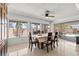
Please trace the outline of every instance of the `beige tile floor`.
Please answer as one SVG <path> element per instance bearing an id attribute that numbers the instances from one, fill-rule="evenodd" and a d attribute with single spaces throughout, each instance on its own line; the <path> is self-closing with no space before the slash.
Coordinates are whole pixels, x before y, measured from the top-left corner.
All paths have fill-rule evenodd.
<path id="1" fill-rule="evenodd" d="M 6 53 L 10 56 L 75 56 L 79 55 L 79 45 L 74 44 L 76 43 L 70 42 L 65 40 L 59 39 L 59 46 L 53 49 L 54 50 L 49 49 L 49 53 L 47 53 L 46 48 L 42 50 L 37 48 L 38 47 L 33 47 L 33 51 L 31 52 L 30 48 L 28 48 L 28 44 L 26 43 L 18 45 L 8 47 L 8 53 Z"/>

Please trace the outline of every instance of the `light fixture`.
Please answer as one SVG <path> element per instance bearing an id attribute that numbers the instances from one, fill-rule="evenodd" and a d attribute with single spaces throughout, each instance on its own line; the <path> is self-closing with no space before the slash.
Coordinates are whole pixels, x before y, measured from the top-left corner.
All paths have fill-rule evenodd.
<path id="1" fill-rule="evenodd" d="M 49 16 L 49 12 L 50 11 L 46 10 L 45 15 L 47 18 Z"/>
<path id="2" fill-rule="evenodd" d="M 45 16 L 46 18 L 51 17 L 56 17 L 51 15 L 50 16 L 50 11 L 48 10 L 45 11 Z"/>

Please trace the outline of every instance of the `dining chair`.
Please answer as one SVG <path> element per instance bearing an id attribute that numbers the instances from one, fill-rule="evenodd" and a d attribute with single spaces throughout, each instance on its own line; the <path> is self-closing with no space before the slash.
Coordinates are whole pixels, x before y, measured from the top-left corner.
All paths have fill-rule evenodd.
<path id="1" fill-rule="evenodd" d="M 56 43 L 57 47 L 58 45 L 58 32 L 55 32 L 54 39 L 54 48 Z"/>
<path id="2" fill-rule="evenodd" d="M 44 44 L 46 48 L 47 46 L 47 52 L 49 52 L 49 51 L 48 47 L 51 46 L 51 50 L 53 50 L 52 43 L 54 43 L 50 40 L 52 40 L 52 32 L 49 32 L 48 34 L 47 41 L 43 42 L 43 46 Z"/>
<path id="3" fill-rule="evenodd" d="M 39 42 L 36 38 L 35 40 L 31 35 L 31 32 L 29 32 L 29 49 L 31 46 L 31 52 L 32 50 L 33 45 L 37 46 L 36 45 L 37 43 L 38 47 L 39 49 Z"/>

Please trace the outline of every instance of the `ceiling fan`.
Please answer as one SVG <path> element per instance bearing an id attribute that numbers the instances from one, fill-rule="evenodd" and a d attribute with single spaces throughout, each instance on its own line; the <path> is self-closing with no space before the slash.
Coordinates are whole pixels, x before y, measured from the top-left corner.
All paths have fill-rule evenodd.
<path id="1" fill-rule="evenodd" d="M 50 15 L 50 12 L 51 11 L 47 10 L 45 12 L 45 17 L 56 17 L 52 15 Z"/>

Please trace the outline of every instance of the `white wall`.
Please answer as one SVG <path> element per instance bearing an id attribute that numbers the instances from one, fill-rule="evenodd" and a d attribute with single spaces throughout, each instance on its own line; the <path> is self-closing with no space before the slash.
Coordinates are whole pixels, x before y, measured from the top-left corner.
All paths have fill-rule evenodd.
<path id="1" fill-rule="evenodd" d="M 75 15 L 77 16 L 73 16 L 68 18 L 56 19 L 54 20 L 54 24 L 66 22 L 75 21 L 79 20 L 79 15 Z"/>
<path id="2" fill-rule="evenodd" d="M 53 32 L 54 32 L 54 23 L 52 22 L 50 22 L 50 31 Z"/>

